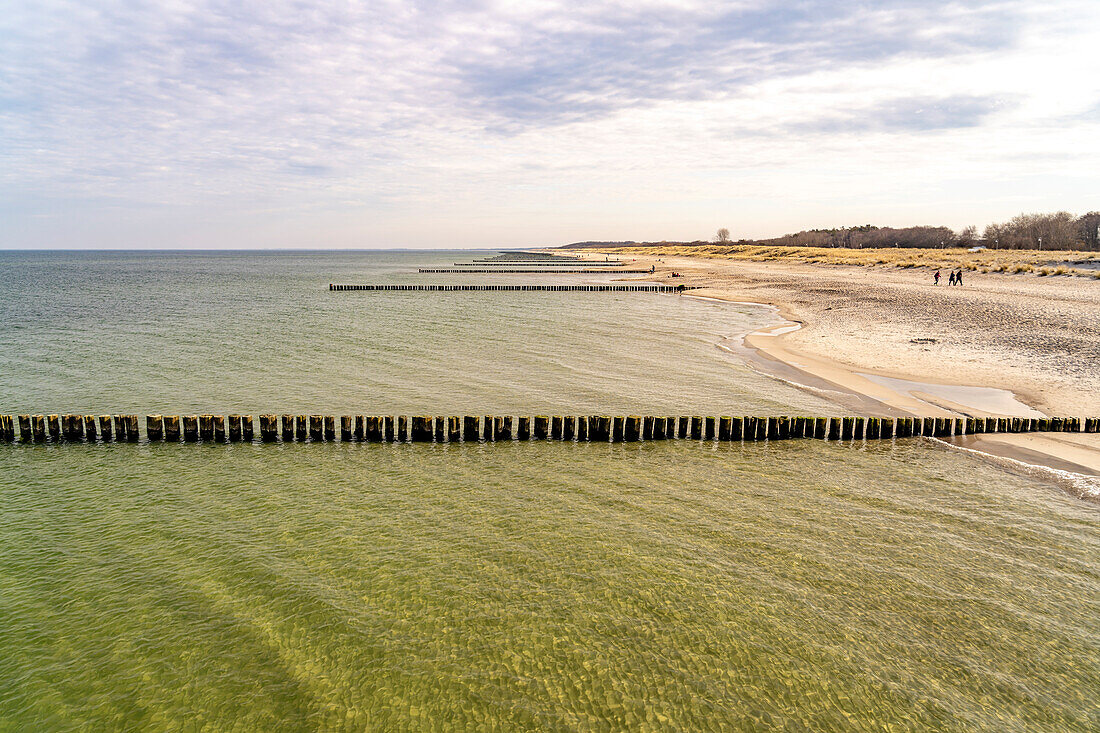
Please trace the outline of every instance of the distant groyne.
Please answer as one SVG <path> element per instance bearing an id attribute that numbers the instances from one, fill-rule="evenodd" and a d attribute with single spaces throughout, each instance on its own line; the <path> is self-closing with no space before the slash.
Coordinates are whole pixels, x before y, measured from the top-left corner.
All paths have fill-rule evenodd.
<path id="1" fill-rule="evenodd" d="M 650 274 L 654 271 L 647 269 L 621 269 L 611 270 L 594 268 L 582 269 L 543 269 L 486 268 L 422 268 L 418 269 L 418 273 L 447 273 L 510 274 L 530 274 L 534 273 L 543 274 L 591 274 L 595 273 L 604 274 Z"/>
<path id="2" fill-rule="evenodd" d="M 692 287 L 679 285 L 639 284 L 552 285 L 544 284 L 470 284 L 466 285 L 456 284 L 452 285 L 436 284 L 412 285 L 386 284 L 329 284 L 329 291 L 430 291 L 441 292 L 464 291 L 532 291 L 563 292 L 647 292 L 666 293 L 679 292 Z"/>
<path id="3" fill-rule="evenodd" d="M 252 415 L 145 415 L 143 436 L 139 415 L 24 414 L 16 416 L 0 415 L 0 442 L 43 443 L 170 442 L 174 443 L 277 442 L 455 442 L 533 440 L 596 442 L 626 442 L 675 440 L 756 442 L 801 439 L 851 442 L 927 436 L 941 438 L 976 434 L 1045 432 L 1100 433 L 1100 418 L 885 418 L 856 416 L 834 417 L 687 416 L 465 415 L 439 416 L 259 414 L 258 427 Z"/>

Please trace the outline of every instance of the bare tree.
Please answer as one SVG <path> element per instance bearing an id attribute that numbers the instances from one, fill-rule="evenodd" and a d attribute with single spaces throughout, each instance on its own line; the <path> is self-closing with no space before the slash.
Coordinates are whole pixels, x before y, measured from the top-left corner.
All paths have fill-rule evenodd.
<path id="1" fill-rule="evenodd" d="M 715 241 L 721 244 L 726 244 L 730 242 L 730 232 L 728 228 L 719 228 L 716 234 Z"/>

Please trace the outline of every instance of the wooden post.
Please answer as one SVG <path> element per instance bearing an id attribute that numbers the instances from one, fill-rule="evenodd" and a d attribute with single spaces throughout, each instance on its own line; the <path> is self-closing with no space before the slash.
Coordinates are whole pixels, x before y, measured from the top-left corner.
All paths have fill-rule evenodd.
<path id="1" fill-rule="evenodd" d="M 487 415 L 482 418 L 482 436 L 484 441 L 491 441 L 493 436 L 492 430 L 493 426 L 493 416 Z"/>
<path id="2" fill-rule="evenodd" d="M 691 429 L 690 438 L 693 440 L 701 440 L 703 436 L 703 421 L 701 416 L 691 416 Z"/>
<path id="3" fill-rule="evenodd" d="M 575 436 L 575 416 L 564 416 L 562 423 L 562 441 L 572 441 Z"/>
<path id="4" fill-rule="evenodd" d="M 766 418 L 762 418 L 765 422 L 765 435 L 767 440 L 772 441 L 779 439 L 778 428 L 778 422 L 777 418 L 771 417 Z"/>
<path id="5" fill-rule="evenodd" d="M 479 438 L 479 417 L 466 415 L 463 420 L 463 426 L 464 440 L 467 442 L 477 442 Z"/>
<path id="6" fill-rule="evenodd" d="M 704 419 L 704 425 L 703 440 L 712 441 L 716 438 L 716 419 L 712 416 L 706 416 Z"/>
<path id="7" fill-rule="evenodd" d="M 791 431 L 790 416 L 779 416 L 777 419 L 777 438 L 783 440 L 791 438 Z"/>
<path id="8" fill-rule="evenodd" d="M 98 417 L 99 431 L 105 443 L 111 440 L 113 435 L 112 428 L 112 423 L 111 416 L 107 415 L 101 415 Z"/>
<path id="9" fill-rule="evenodd" d="M 635 442 L 639 440 L 641 436 L 641 428 L 642 418 L 639 416 L 627 416 L 624 423 L 623 434 L 624 440 L 628 442 Z"/>
<path id="10" fill-rule="evenodd" d="M 46 426 L 45 417 L 42 415 L 32 415 L 31 418 L 33 438 L 35 442 L 44 442 L 46 439 Z"/>
<path id="11" fill-rule="evenodd" d="M 131 414 L 124 417 L 127 423 L 127 440 L 130 442 L 137 442 L 139 439 L 139 416 Z"/>
<path id="12" fill-rule="evenodd" d="M 865 418 L 857 416 L 853 418 L 853 432 L 852 434 L 853 440 L 864 440 L 865 422 Z"/>
<path id="13" fill-rule="evenodd" d="M 398 435 L 396 431 L 396 422 L 394 416 L 384 416 L 382 419 L 382 427 L 384 427 L 384 435 L 382 436 L 385 442 L 394 442 L 398 440 Z M 401 438 L 403 441 L 403 434 Z"/>
<path id="14" fill-rule="evenodd" d="M 576 437 L 579 442 L 587 442 L 589 438 L 589 418 L 586 416 L 577 416 L 576 421 Z"/>
<path id="15" fill-rule="evenodd" d="M 199 437 L 198 428 L 198 416 L 192 415 L 186 415 L 182 417 L 183 431 L 183 437 L 186 442 L 193 442 L 197 441 Z"/>
<path id="16" fill-rule="evenodd" d="M 615 416 L 612 420 L 612 442 L 623 442 L 624 438 L 624 425 L 625 421 L 622 416 Z"/>
<path id="17" fill-rule="evenodd" d="M 743 422 L 741 417 L 734 416 L 730 418 L 730 434 L 729 441 L 739 441 L 742 439 L 743 431 Z"/>
<path id="18" fill-rule="evenodd" d="M 284 414 L 280 416 L 281 435 L 283 442 L 288 442 L 292 441 L 294 436 L 293 421 L 293 415 Z"/>
<path id="19" fill-rule="evenodd" d="M 83 418 L 85 433 L 88 441 L 94 442 L 97 438 L 96 416 L 92 415 L 85 415 Z"/>
<path id="20" fill-rule="evenodd" d="M 273 442 L 277 439 L 278 433 L 278 416 L 270 414 L 260 414 L 259 419 L 260 438 L 263 443 Z"/>
<path id="21" fill-rule="evenodd" d="M 146 432 L 150 441 L 159 441 L 163 439 L 163 417 L 160 415 L 148 415 L 146 418 Z"/>
<path id="22" fill-rule="evenodd" d="M 341 441 L 346 442 L 350 442 L 353 438 L 353 434 L 354 416 L 346 415 L 342 415 L 340 418 L 340 425 Z"/>
<path id="23" fill-rule="evenodd" d="M 852 440 L 854 432 L 854 417 L 843 417 L 841 423 L 841 439 L 847 441 Z"/>
<path id="24" fill-rule="evenodd" d="M 717 436 L 718 440 L 727 442 L 731 440 L 732 427 L 732 418 L 728 416 L 720 416 L 718 423 L 718 432 Z"/>
<path id="25" fill-rule="evenodd" d="M 591 416 L 589 426 L 590 440 L 594 442 L 605 442 L 610 441 L 611 437 L 610 432 L 610 418 L 606 416 Z"/>
<path id="26" fill-rule="evenodd" d="M 654 420 L 653 416 L 644 416 L 642 422 L 642 439 L 647 441 L 654 440 Z"/>
<path id="27" fill-rule="evenodd" d="M 306 442 L 309 432 L 309 415 L 295 415 L 295 439 L 300 442 Z"/>
<path id="28" fill-rule="evenodd" d="M 214 441 L 216 442 L 223 443 L 226 439 L 225 417 L 221 415 L 213 415 Z"/>
<path id="29" fill-rule="evenodd" d="M 813 419 L 812 427 L 810 430 L 810 436 L 816 439 L 822 440 L 826 438 L 827 432 L 827 428 L 828 418 L 819 417 Z"/>
<path id="30" fill-rule="evenodd" d="M 422 416 L 413 416 L 411 419 L 411 430 L 410 437 L 412 442 L 431 442 L 432 439 L 430 425 L 431 418 Z"/>
<path id="31" fill-rule="evenodd" d="M 60 439 L 60 431 L 59 416 L 55 414 L 46 416 L 48 432 L 50 439 L 56 442 Z"/>
<path id="32" fill-rule="evenodd" d="M 745 416 L 743 419 L 743 441 L 755 441 L 756 437 L 758 418 L 754 416 Z"/>
<path id="33" fill-rule="evenodd" d="M 242 434 L 241 414 L 231 414 L 227 416 L 227 431 L 230 442 L 241 442 Z"/>
<path id="34" fill-rule="evenodd" d="M 308 418 L 308 428 L 309 438 L 315 442 L 319 442 L 323 440 L 323 416 L 319 415 L 310 415 Z"/>
<path id="35" fill-rule="evenodd" d="M 678 416 L 678 424 L 677 435 L 678 439 L 686 439 L 689 434 L 689 417 L 685 416 Z"/>
<path id="36" fill-rule="evenodd" d="M 447 418 L 444 416 L 436 416 L 434 419 L 434 434 L 435 442 L 440 443 L 444 442 L 445 440 L 447 429 Z"/>
<path id="37" fill-rule="evenodd" d="M 894 436 L 894 428 L 895 422 L 893 418 L 882 418 L 881 421 L 880 437 L 883 439 L 892 439 Z"/>
<path id="38" fill-rule="evenodd" d="M 806 424 L 807 419 L 801 416 L 795 416 L 790 419 L 790 437 L 795 439 L 805 437 Z"/>
<path id="39" fill-rule="evenodd" d="M 562 437 L 562 416 L 552 416 L 550 424 L 551 426 L 550 431 L 552 440 L 560 440 Z"/>
<path id="40" fill-rule="evenodd" d="M 335 423 L 335 416 L 323 416 L 324 438 L 327 441 L 334 441 L 336 436 Z"/>
<path id="41" fill-rule="evenodd" d="M 1084 426 L 1084 431 L 1088 433 L 1095 433 L 1100 432 L 1100 418 L 1092 417 L 1094 418 L 1086 418 Z M 1031 420 L 1033 426 L 1036 420 Z"/>
<path id="42" fill-rule="evenodd" d="M 461 442 L 461 424 L 459 416 L 451 416 L 447 418 L 447 441 L 453 443 Z"/>
<path id="43" fill-rule="evenodd" d="M 199 428 L 199 439 L 203 441 L 210 441 L 213 437 L 213 416 L 209 414 L 204 414 L 199 416 L 198 420 Z"/>
<path id="44" fill-rule="evenodd" d="M 511 441 L 512 437 L 512 416 L 508 415 L 499 417 L 494 419 L 494 440 L 499 441 Z"/>
<path id="45" fill-rule="evenodd" d="M 402 443 L 407 442 L 408 438 L 407 428 L 408 430 L 408 421 L 406 416 L 396 416 L 397 430 L 395 438 L 396 441 Z"/>
<path id="46" fill-rule="evenodd" d="M 536 440 L 546 440 L 548 436 L 548 430 L 549 420 L 548 416 L 535 415 L 534 419 L 533 438 Z"/>
<path id="47" fill-rule="evenodd" d="M 28 414 L 18 415 L 18 420 L 20 432 L 20 441 L 24 443 L 28 443 L 33 441 L 33 434 L 31 424 L 31 416 Z"/>
<path id="48" fill-rule="evenodd" d="M 531 440 L 531 422 L 529 416 L 518 416 L 517 435 L 517 439 L 523 441 Z"/>

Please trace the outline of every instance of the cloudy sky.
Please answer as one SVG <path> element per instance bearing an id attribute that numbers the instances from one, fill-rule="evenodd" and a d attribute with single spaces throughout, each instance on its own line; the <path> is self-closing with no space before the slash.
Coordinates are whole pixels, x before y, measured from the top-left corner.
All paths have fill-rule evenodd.
<path id="1" fill-rule="evenodd" d="M 640 0 L 613 2 L 202 2 L 85 2 L 0 0 L 0 247 L 355 247 L 528 246 L 591 239 L 706 239 L 724 225 L 737 237 L 765 237 L 806 228 L 859 224 L 979 226 L 1027 211 L 1100 209 L 1100 3 L 1095 0 L 1004 1 Z"/>

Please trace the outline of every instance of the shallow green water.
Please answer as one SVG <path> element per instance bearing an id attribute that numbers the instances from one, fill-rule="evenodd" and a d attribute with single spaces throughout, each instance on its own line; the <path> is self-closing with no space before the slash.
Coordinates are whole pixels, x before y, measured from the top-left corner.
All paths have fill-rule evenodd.
<path id="1" fill-rule="evenodd" d="M 1100 727 L 1100 510 L 1046 482 L 919 440 L 870 444 L 561 443 L 180 445 L 0 445 L 0 730 L 1017 730 L 1088 730 Z M 362 267 L 370 278 L 406 278 L 411 256 L 166 258 L 25 255 L 0 261 L 0 410 L 288 410 L 440 412 L 560 409 L 673 412 L 830 411 L 820 398 L 755 374 L 714 345 L 768 319 L 760 312 L 670 298 L 428 301 L 342 299 L 319 290 L 334 269 Z M 183 291 L 190 282 L 199 296 L 167 311 L 153 308 L 156 293 Z M 264 309 L 245 307 L 259 291 L 272 293 Z"/>

